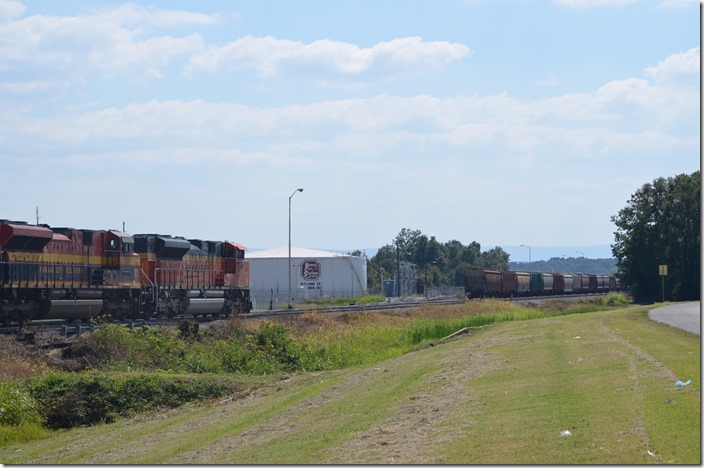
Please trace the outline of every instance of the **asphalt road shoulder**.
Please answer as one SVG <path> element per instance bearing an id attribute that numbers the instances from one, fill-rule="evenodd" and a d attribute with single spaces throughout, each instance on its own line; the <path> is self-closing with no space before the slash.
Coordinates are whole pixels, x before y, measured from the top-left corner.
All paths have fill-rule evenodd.
<path id="1" fill-rule="evenodd" d="M 648 315 L 649 319 L 675 327 L 695 334 L 701 337 L 701 301 L 694 302 L 678 303 L 657 308 L 650 311 Z"/>

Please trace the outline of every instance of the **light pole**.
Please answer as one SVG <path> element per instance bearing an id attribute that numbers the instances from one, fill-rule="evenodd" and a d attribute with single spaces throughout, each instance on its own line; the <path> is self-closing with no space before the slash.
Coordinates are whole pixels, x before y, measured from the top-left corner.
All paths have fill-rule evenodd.
<path id="1" fill-rule="evenodd" d="M 532 262 L 531 251 L 531 247 L 526 245 L 521 244 L 521 247 L 525 247 L 528 248 L 529 252 L 529 270 L 533 271 L 532 270 Z"/>
<path id="2" fill-rule="evenodd" d="M 579 251 L 574 251 L 577 253 L 582 254 L 582 257 L 585 258 L 585 254 L 583 252 Z"/>
<path id="3" fill-rule="evenodd" d="M 298 192 L 302 192 L 304 188 L 297 188 L 291 195 L 288 199 L 288 257 L 288 296 L 289 300 L 288 305 L 288 310 L 293 308 L 292 302 L 291 287 L 291 224 L 291 200 L 294 195 Z"/>

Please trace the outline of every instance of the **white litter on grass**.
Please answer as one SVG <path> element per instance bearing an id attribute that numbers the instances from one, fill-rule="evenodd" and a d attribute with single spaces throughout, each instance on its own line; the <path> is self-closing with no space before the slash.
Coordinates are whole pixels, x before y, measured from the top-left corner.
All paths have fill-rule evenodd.
<path id="1" fill-rule="evenodd" d="M 568 430 L 562 430 L 560 434 L 563 437 L 570 436 L 573 434 Z"/>
<path id="2" fill-rule="evenodd" d="M 657 455 L 656 455 L 652 452 L 649 450 L 647 450 L 647 453 L 651 456 L 657 458 Z"/>
<path id="3" fill-rule="evenodd" d="M 573 339 L 579 339 L 582 337 L 580 336 L 574 336 Z"/>

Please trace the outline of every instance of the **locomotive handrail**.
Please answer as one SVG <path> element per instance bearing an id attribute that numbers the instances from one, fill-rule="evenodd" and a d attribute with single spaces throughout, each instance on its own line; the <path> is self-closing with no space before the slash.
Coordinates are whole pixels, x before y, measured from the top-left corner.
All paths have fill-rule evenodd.
<path id="1" fill-rule="evenodd" d="M 144 270 L 140 267 L 140 271 L 141 273 L 154 288 L 155 290 L 158 289 L 154 283 L 153 283 Z M 152 301 L 156 302 L 156 291 L 154 291 L 153 294 Z"/>

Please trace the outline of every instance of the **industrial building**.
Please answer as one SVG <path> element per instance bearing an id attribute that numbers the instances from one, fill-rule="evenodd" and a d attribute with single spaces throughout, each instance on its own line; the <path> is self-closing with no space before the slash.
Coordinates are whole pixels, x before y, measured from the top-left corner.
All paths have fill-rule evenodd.
<path id="1" fill-rule="evenodd" d="M 326 251 L 291 247 L 291 297 L 294 305 L 304 299 L 319 297 L 347 297 L 352 298 L 367 293 L 367 258 Z M 258 251 L 247 254 L 250 271 L 250 293 L 256 309 L 277 308 L 288 304 L 289 277 L 288 272 L 289 256 L 288 247 Z"/>

